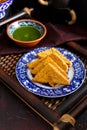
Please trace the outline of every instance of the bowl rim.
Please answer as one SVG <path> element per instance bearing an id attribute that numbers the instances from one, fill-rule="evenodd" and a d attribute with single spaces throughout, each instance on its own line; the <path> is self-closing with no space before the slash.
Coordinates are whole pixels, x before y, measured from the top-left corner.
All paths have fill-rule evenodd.
<path id="1" fill-rule="evenodd" d="M 41 22 L 37 20 L 31 19 L 18 19 L 20 20 L 16 20 L 10 23 L 7 27 L 6 32 L 9 38 L 14 41 L 16 42 L 23 43 L 27 43 L 25 44 L 30 43 L 33 42 L 31 43 L 37 42 L 43 39 L 45 36 L 47 32 L 46 26 Z M 17 22 L 22 22 L 23 21 L 31 21 L 39 24 L 43 27 L 44 31 L 44 32 L 41 37 L 38 38 L 38 39 L 27 41 L 18 40 L 14 38 L 10 35 L 9 36 L 9 31 L 8 33 L 10 26 L 11 28 L 11 25 Z"/>

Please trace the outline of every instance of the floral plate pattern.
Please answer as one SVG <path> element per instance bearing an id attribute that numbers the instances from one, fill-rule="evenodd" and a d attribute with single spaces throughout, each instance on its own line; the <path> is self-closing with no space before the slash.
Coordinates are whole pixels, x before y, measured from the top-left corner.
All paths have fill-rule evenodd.
<path id="1" fill-rule="evenodd" d="M 0 3 L 0 19 L 4 18 L 4 17 L 6 13 L 5 11 L 8 9 L 13 2 L 13 0 L 7 0 L 7 1 Z"/>
<path id="2" fill-rule="evenodd" d="M 72 61 L 72 66 L 69 70 L 68 75 L 70 81 L 70 85 L 68 86 L 63 86 L 57 87 L 55 86 L 54 88 L 49 86 L 48 84 L 48 86 L 37 83 L 32 82 L 32 76 L 29 69 L 27 67 L 27 63 L 33 61 L 31 60 L 35 60 L 37 57 L 37 53 L 45 50 L 51 48 L 49 47 L 40 47 L 42 48 L 37 48 L 33 50 L 28 52 L 21 57 L 18 62 L 16 66 L 16 76 L 21 85 L 26 89 L 31 92 L 37 95 L 45 97 L 54 98 L 66 96 L 74 92 L 80 88 L 84 80 L 86 75 L 86 71 L 83 63 L 76 55 L 67 50 L 63 48 L 55 48 L 57 49 L 65 56 L 70 60 Z"/>

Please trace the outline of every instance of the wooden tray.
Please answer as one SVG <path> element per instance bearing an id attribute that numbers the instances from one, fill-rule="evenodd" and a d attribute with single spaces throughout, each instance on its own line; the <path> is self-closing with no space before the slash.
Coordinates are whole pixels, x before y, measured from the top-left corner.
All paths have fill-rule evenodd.
<path id="1" fill-rule="evenodd" d="M 59 129 L 61 130 L 65 128 L 65 124 L 59 123 L 58 122 L 58 121 L 61 117 L 63 115 L 66 113 L 68 113 L 72 116 L 74 117 L 75 115 L 73 116 L 73 111 L 77 111 L 77 113 L 78 113 L 83 110 L 84 107 L 85 109 L 85 105 L 84 101 L 80 101 L 80 100 L 84 99 L 87 93 L 87 83 L 85 83 L 87 79 L 87 76 L 83 84 L 84 85 L 86 85 L 86 87 L 83 86 L 83 87 L 74 93 L 69 96 L 61 98 L 55 98 L 57 99 L 52 98 L 52 99 L 40 97 L 33 94 L 25 90 L 19 83 L 16 78 L 15 72 L 15 68 L 16 64 L 19 59 L 23 54 L 14 54 L 16 55 L 12 55 L 0 56 L 0 81 L 6 86 L 17 96 L 35 112 L 48 123 L 54 128 L 57 123 L 59 124 L 56 126 L 61 128 Z M 80 53 L 74 52 L 74 49 L 67 45 L 65 45 L 61 47 L 63 47 L 71 51 L 80 57 L 80 58 L 83 62 L 87 71 L 87 60 L 84 56 L 79 54 Z M 79 103 L 80 106 L 81 104 L 83 102 L 84 103 L 83 108 L 82 106 L 77 109 L 76 109 Z M 77 105 L 75 107 L 74 103 L 75 104 Z M 84 89 L 84 90 L 81 89 L 85 88 Z M 81 102 L 77 102 L 79 101 Z M 73 107 L 74 106 L 74 109 Z"/>

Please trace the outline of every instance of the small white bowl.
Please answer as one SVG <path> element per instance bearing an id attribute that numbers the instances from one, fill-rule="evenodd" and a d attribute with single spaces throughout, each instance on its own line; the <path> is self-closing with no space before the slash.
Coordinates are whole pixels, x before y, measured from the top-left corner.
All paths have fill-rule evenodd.
<path id="1" fill-rule="evenodd" d="M 11 23 L 7 26 L 7 31 L 6 29 L 8 37 L 12 40 L 17 44 L 23 47 L 30 47 L 34 46 L 40 42 L 45 36 L 47 32 L 47 30 L 45 26 L 45 25 L 38 21 L 31 19 L 24 19 L 20 20 L 17 20 Z M 18 29 L 22 29 L 23 30 L 19 31 L 21 33 L 16 34 L 17 36 L 15 39 L 14 34 L 15 30 L 17 32 Z M 31 37 L 32 38 L 32 37 L 37 35 L 38 32 L 40 35 L 41 36 L 36 37 L 38 38 L 33 39 L 30 40 Z M 22 39 L 16 38 L 19 36 L 20 38 L 27 37 L 28 39 L 29 37 L 29 39 L 24 40 L 26 39 Z M 29 30 L 29 27 L 30 28 L 34 29 L 37 31 L 33 31 L 33 32 Z M 31 35 L 31 36 L 30 39 L 29 36 Z M 28 33 L 28 30 L 30 31 Z M 28 28 L 26 29 L 24 28 Z M 26 30 L 27 30 L 27 33 L 26 31 Z"/>

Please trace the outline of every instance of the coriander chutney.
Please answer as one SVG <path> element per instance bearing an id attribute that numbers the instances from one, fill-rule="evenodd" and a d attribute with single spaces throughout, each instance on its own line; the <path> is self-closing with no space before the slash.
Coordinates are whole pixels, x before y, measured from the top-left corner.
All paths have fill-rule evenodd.
<path id="1" fill-rule="evenodd" d="M 14 31 L 13 35 L 13 39 L 14 38 L 18 40 L 25 41 L 30 41 L 38 39 L 41 35 L 40 31 L 36 28 L 31 26 L 23 26 L 18 28 Z"/>

